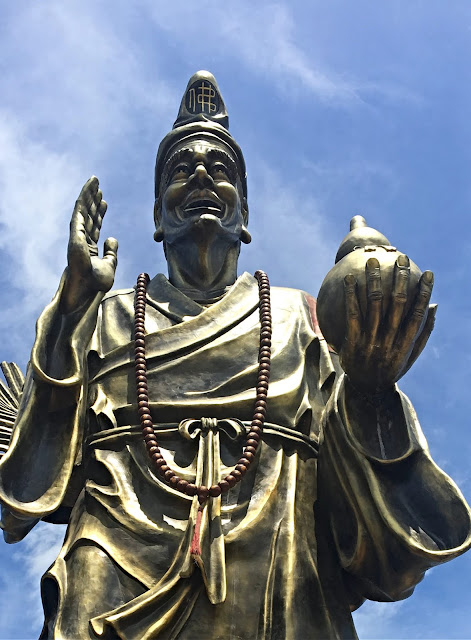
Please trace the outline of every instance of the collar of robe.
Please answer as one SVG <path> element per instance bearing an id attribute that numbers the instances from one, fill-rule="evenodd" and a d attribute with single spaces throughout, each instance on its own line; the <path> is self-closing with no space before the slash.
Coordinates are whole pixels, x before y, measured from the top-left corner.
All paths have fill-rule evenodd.
<path id="1" fill-rule="evenodd" d="M 235 326 L 248 316 L 258 307 L 259 297 L 257 281 L 251 274 L 245 272 L 240 276 L 222 299 L 207 307 L 198 304 L 173 286 L 162 273 L 157 275 L 148 284 L 147 303 L 178 324 L 176 324 L 146 335 L 146 356 L 148 361 L 157 361 L 175 357 L 179 352 L 191 352 L 209 343 Z M 128 343 L 107 353 L 101 361 L 99 370 L 93 378 L 93 382 L 98 381 L 115 369 L 128 366 L 134 366 L 134 343 Z"/>

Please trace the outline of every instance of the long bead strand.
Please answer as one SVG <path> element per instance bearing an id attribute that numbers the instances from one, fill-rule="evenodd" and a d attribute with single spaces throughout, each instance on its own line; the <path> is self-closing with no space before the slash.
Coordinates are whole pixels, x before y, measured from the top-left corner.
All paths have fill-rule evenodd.
<path id="1" fill-rule="evenodd" d="M 167 464 L 160 450 L 156 437 L 149 406 L 146 353 L 145 348 L 145 327 L 146 293 L 149 277 L 145 272 L 138 275 L 134 306 L 135 312 L 134 335 L 136 383 L 138 410 L 144 439 L 149 456 L 156 466 L 159 474 L 174 488 L 189 496 L 197 496 L 201 505 L 210 497 L 217 497 L 236 485 L 246 473 L 255 456 L 262 434 L 267 408 L 267 397 L 270 373 L 272 324 L 271 319 L 270 286 L 268 276 L 262 271 L 256 271 L 255 276 L 258 282 L 259 292 L 260 339 L 259 348 L 259 362 L 254 413 L 243 452 L 234 469 L 220 482 L 210 487 L 198 486 L 179 477 Z"/>

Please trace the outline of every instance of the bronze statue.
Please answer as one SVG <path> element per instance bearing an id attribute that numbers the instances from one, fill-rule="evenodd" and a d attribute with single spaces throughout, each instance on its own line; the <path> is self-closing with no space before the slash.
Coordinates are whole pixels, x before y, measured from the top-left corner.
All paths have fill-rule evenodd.
<path id="1" fill-rule="evenodd" d="M 117 261 L 117 242 L 109 237 L 100 259 L 97 247 L 106 206 L 96 178 L 91 178 L 82 189 L 71 220 L 67 267 L 56 295 L 41 315 L 23 390 L 21 373 L 13 366 L 5 368 L 10 389 L 3 385 L 2 406 L 3 430 L 7 433 L 17 413 L 10 444 L 0 463 L 0 495 L 4 536 L 8 543 L 22 539 L 39 520 L 69 523 L 63 549 L 41 582 L 45 621 L 41 638 L 199 639 L 289 640 L 356 637 L 351 614 L 366 599 L 390 601 L 408 597 L 427 569 L 458 556 L 471 545 L 471 513 L 456 485 L 433 463 L 411 403 L 394 385 L 421 353 L 433 327 L 435 308 L 429 305 L 433 282 L 432 272 L 421 272 L 383 236 L 356 217 L 319 294 L 318 323 L 315 300 L 305 292 L 269 286 L 264 273 L 236 275 L 240 244 L 250 242 L 244 157 L 228 129 L 227 111 L 213 75 L 200 71 L 189 80 L 175 124 L 158 149 L 155 176 L 155 240 L 163 243 L 170 277 L 140 275 L 135 288 L 111 292 Z"/>

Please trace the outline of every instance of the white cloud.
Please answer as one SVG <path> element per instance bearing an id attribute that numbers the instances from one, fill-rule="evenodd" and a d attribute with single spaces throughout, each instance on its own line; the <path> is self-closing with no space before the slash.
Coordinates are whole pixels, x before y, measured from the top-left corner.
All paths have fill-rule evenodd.
<path id="1" fill-rule="evenodd" d="M 298 92 L 300 84 L 322 100 L 331 101 L 357 100 L 358 97 L 351 85 L 332 72 L 327 72 L 311 61 L 303 50 L 296 44 L 295 23 L 293 15 L 288 6 L 280 3 L 257 3 L 239 2 L 234 10 L 228 15 L 227 6 L 213 0 L 203 0 L 197 4 L 185 6 L 185 23 L 191 26 L 192 38 L 182 23 L 181 7 L 165 3 L 148 2 L 147 6 L 159 28 L 172 32 L 179 39 L 183 47 L 199 49 L 205 45 L 209 48 L 222 49 L 225 56 L 231 55 L 248 67 L 253 73 L 269 75 L 283 94 L 288 95 Z"/>
<path id="2" fill-rule="evenodd" d="M 135 43 L 131 42 L 128 30 L 118 31 L 113 23 L 93 5 L 88 9 L 78 2 L 64 3 L 53 0 L 47 3 L 31 3 L 12 17 L 7 33 L 12 36 L 22 29 L 21 64 L 22 75 L 18 78 L 16 65 L 7 68 L 4 80 L 9 101 L 17 106 L 30 125 L 30 135 L 35 136 L 34 127 L 52 127 L 46 132 L 51 139 L 73 148 L 75 153 L 88 155 L 90 162 L 94 162 L 97 154 L 106 154 L 110 141 L 120 136 L 125 137 L 130 128 L 136 126 L 135 113 L 138 109 L 149 110 L 156 118 L 174 109 L 176 99 L 154 60 L 152 76 L 147 75 L 139 59 Z M 5 41 L 2 48 L 17 50 L 12 42 Z M 25 96 L 29 96 L 31 101 L 25 101 Z"/>
<path id="3" fill-rule="evenodd" d="M 66 260 L 66 241 L 67 223 L 63 224 L 65 212 L 70 212 L 75 198 L 76 184 L 80 182 L 81 171 L 76 160 L 67 153 L 54 152 L 28 138 L 21 123 L 7 113 L 0 111 L 0 188 L 2 195 L 0 203 L 0 247 L 3 265 L 2 280 L 15 290 L 15 294 L 3 299 L 0 315 L 0 326 L 2 333 L 8 331 L 11 346 L 17 349 L 19 359 L 23 360 L 30 345 L 23 345 L 24 331 L 30 332 L 38 313 L 57 287 L 59 277 Z"/>
<path id="4" fill-rule="evenodd" d="M 44 290 L 50 291 L 52 281 L 57 283 L 57 275 L 64 264 L 66 231 L 58 222 L 61 218 L 61 213 L 71 208 L 72 189 L 80 178 L 80 169 L 75 159 L 68 152 L 61 153 L 52 151 L 28 138 L 21 123 L 6 112 L 0 112 L 0 187 L 2 194 L 0 205 L 0 221 L 1 227 L 0 248 L 10 256 L 9 283 L 28 292 L 27 301 L 34 305 L 34 298 L 43 296 Z M 63 251 L 57 251 L 58 244 Z"/>
<path id="5" fill-rule="evenodd" d="M 40 581 L 41 577 L 57 556 L 63 541 L 65 530 L 64 526 L 41 523 L 19 544 L 21 550 L 14 550 L 9 547 L 12 560 L 7 563 L 3 563 L 0 578 L 0 618 L 2 622 L 0 633 L 1 638 L 7 638 L 4 633 L 13 633 L 14 628 L 17 634 L 18 621 L 21 620 L 21 630 L 24 635 L 15 637 L 31 638 L 36 637 L 43 624 L 43 613 L 40 595 Z"/>
<path id="6" fill-rule="evenodd" d="M 296 18 L 295 10 L 287 4 L 279 2 L 253 2 L 239 1 L 229 15 L 227 6 L 216 0 L 201 0 L 197 4 L 185 5 L 185 20 L 183 24 L 181 6 L 145 0 L 149 11 L 158 27 L 171 33 L 178 40 L 181 47 L 194 55 L 219 51 L 225 56 L 232 56 L 238 64 L 243 63 L 251 72 L 263 77 L 268 77 L 282 95 L 288 98 L 298 97 L 303 90 L 326 103 L 346 106 L 368 102 L 371 96 L 379 94 L 390 101 L 419 102 L 418 93 L 385 79 L 380 82 L 364 77 L 357 79 L 336 71 L 323 61 L 314 59 L 297 41 Z M 316 38 L 317 23 L 312 23 L 312 40 Z"/>
<path id="7" fill-rule="evenodd" d="M 353 614 L 355 626 L 359 638 L 377 639 L 394 638 L 398 638 L 397 633 L 400 627 L 400 621 L 401 609 L 404 603 L 400 602 L 388 603 L 367 601 Z M 399 626 L 395 627 L 396 623 Z"/>
<path id="8" fill-rule="evenodd" d="M 157 68 L 150 80 L 134 54 L 135 49 L 107 22 L 100 21 L 77 3 L 66 5 L 53 1 L 46 4 L 31 3 L 10 15 L 0 50 L 6 52 L 17 51 L 18 59 L 6 67 L 0 114 L 0 246 L 2 253 L 0 330 L 9 332 L 11 349 L 17 359 L 24 362 L 30 349 L 35 319 L 56 290 L 60 275 L 66 264 L 66 251 L 69 219 L 81 186 L 93 172 L 102 179 L 122 170 L 123 159 L 109 152 L 117 140 L 124 156 L 128 147 L 127 136 L 141 125 L 139 114 L 145 113 L 147 123 L 163 117 L 170 122 L 177 100 Z M 20 31 L 22 35 L 21 48 L 17 48 L 13 40 Z"/>
<path id="9" fill-rule="evenodd" d="M 334 73 L 323 70 L 314 62 L 310 61 L 307 55 L 296 43 L 295 24 L 292 13 L 286 4 L 268 4 L 255 6 L 251 4 L 240 4 L 236 13 L 228 21 L 226 13 L 219 13 L 221 36 L 250 69 L 255 69 L 262 74 L 270 74 L 281 92 L 288 95 L 299 91 L 300 84 L 321 99 L 328 101 L 354 100 L 358 98 L 352 86 Z"/>
<path id="10" fill-rule="evenodd" d="M 252 158 L 253 171 L 251 175 L 257 187 L 250 201 L 250 229 L 254 239 L 251 245 L 242 248 L 242 261 L 249 264 L 251 271 L 260 268 L 266 269 L 269 275 L 273 273 L 283 274 L 283 282 L 271 280 L 274 285 L 290 286 L 304 289 L 315 295 L 326 273 L 332 267 L 338 241 L 332 238 L 332 231 L 317 201 L 310 193 L 310 188 L 302 181 L 286 181 L 282 172 L 271 168 L 261 158 Z"/>

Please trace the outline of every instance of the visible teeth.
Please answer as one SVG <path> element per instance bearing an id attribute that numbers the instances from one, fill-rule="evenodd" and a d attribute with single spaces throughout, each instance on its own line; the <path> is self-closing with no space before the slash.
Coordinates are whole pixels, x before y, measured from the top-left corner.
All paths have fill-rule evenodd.
<path id="1" fill-rule="evenodd" d="M 221 209 L 217 209 L 214 207 L 190 207 L 192 208 L 185 209 L 186 213 L 191 213 L 194 211 L 206 211 L 214 213 L 221 213 Z"/>
<path id="2" fill-rule="evenodd" d="M 191 211 L 200 209 L 204 209 L 210 211 L 215 211 L 220 212 L 223 208 L 213 201 L 205 200 L 200 200 L 189 203 L 185 208 L 184 211 Z"/>

